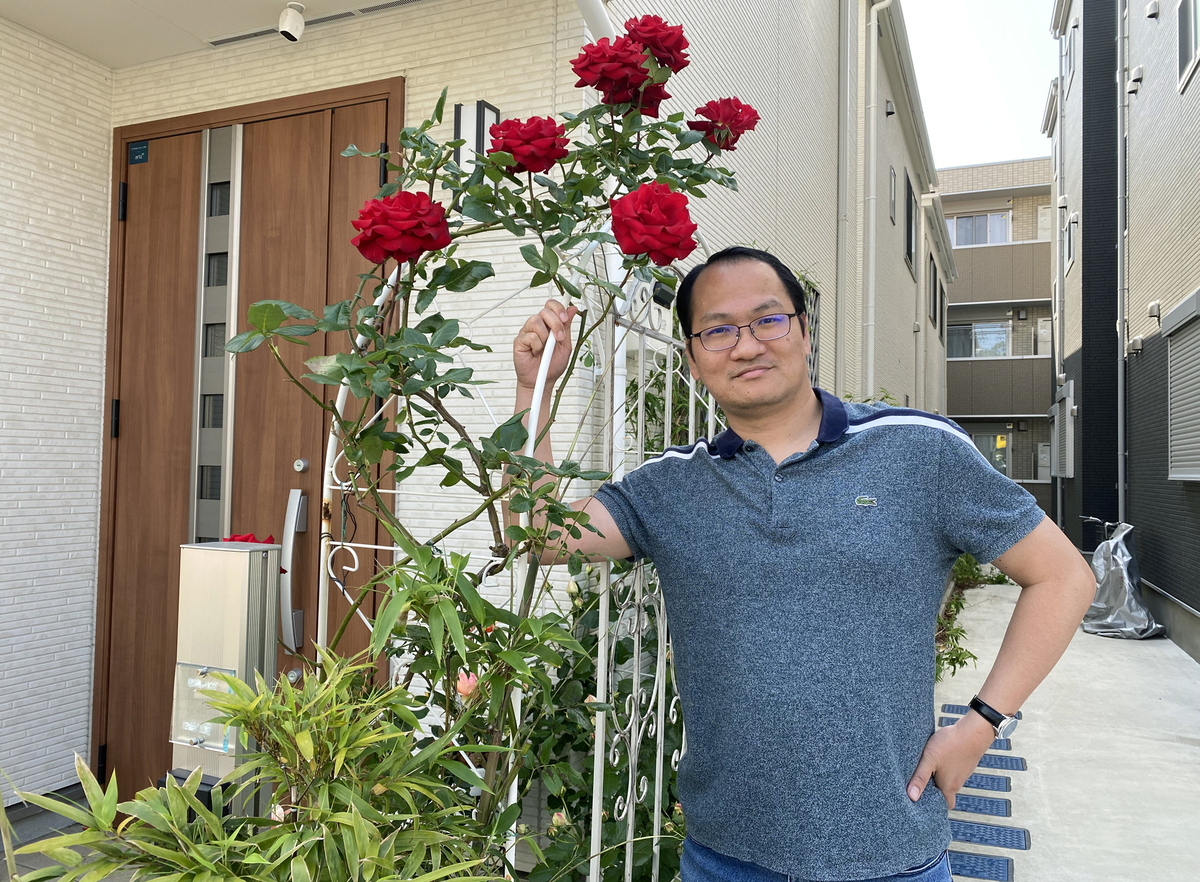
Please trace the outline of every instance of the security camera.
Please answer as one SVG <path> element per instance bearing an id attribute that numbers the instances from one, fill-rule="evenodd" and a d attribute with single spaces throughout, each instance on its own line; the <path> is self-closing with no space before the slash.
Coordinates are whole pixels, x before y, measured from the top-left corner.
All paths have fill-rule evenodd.
<path id="1" fill-rule="evenodd" d="M 283 37 L 292 42 L 298 41 L 303 34 L 305 23 L 302 13 L 306 7 L 300 2 L 289 2 L 279 16 L 278 31 Z"/>

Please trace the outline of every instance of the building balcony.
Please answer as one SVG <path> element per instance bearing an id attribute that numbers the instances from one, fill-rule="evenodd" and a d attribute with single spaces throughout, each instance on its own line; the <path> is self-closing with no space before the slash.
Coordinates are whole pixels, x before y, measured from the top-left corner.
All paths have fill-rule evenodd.
<path id="1" fill-rule="evenodd" d="M 1049 300 L 1051 296 L 1052 272 L 1051 241 L 1033 241 L 954 249 L 953 255 L 958 271 L 958 281 L 946 285 L 948 303 L 953 304 L 1011 301 Z"/>
<path id="2" fill-rule="evenodd" d="M 1052 403 L 1052 360 L 1048 355 L 1004 357 L 948 359 L 946 367 L 947 409 L 949 417 L 996 417 L 1044 415 Z"/>

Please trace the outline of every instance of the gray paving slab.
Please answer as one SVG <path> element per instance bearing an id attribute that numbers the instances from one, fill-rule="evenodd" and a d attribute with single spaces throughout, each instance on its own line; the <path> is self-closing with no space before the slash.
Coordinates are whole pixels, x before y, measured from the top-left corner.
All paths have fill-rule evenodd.
<path id="1" fill-rule="evenodd" d="M 955 843 L 958 850 L 1013 858 L 1015 882 L 1196 882 L 1200 877 L 1200 677 L 1200 665 L 1169 640 L 1131 641 L 1095 637 L 1079 630 L 1056 668 L 1023 706 L 1024 717 L 1012 737 L 1013 752 L 1028 759 L 1028 771 L 1004 772 L 1012 778 L 1012 816 L 1003 823 L 1030 830 L 1031 849 L 1019 851 Z M 967 632 L 967 645 L 979 658 L 978 666 L 966 668 L 937 686 L 937 703 L 964 704 L 980 688 L 996 656 L 1020 589 L 1014 586 L 987 586 L 968 591 L 961 621 Z M 979 821 L 981 816 L 953 812 L 955 819 Z"/>

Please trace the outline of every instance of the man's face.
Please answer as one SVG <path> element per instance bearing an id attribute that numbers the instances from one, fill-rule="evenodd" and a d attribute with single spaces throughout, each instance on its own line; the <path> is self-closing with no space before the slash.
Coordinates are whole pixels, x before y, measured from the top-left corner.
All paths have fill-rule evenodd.
<path id="1" fill-rule="evenodd" d="M 807 328 L 798 317 L 793 317 L 787 335 L 773 340 L 759 341 L 744 327 L 740 329 L 736 346 L 716 353 L 705 350 L 699 338 L 692 339 L 687 349 L 691 375 L 704 383 L 727 414 L 753 415 L 755 411 L 805 399 L 810 389 L 807 366 L 810 343 Z M 755 260 L 740 260 L 716 265 L 705 270 L 696 282 L 692 294 L 692 334 L 719 325 L 745 325 L 765 315 L 795 312 L 795 307 L 772 267 Z"/>

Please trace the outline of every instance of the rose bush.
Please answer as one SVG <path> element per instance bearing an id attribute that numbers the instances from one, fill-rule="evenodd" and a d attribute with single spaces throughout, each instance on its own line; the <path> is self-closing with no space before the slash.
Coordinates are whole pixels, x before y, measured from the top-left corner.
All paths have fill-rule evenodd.
<path id="1" fill-rule="evenodd" d="M 258 744 L 243 774 L 246 788 L 275 787 L 276 818 L 230 818 L 198 807 L 196 775 L 186 785 L 144 790 L 120 809 L 130 820 L 114 828 L 116 789 L 84 780 L 91 813 L 60 804 L 59 810 L 86 826 L 81 838 L 37 846 L 62 865 L 38 872 L 38 881 L 64 874 L 96 882 L 118 868 L 190 878 L 252 878 L 261 882 L 370 882 L 440 877 L 455 869 L 476 878 L 516 875 L 505 848 L 521 811 L 520 798 L 539 782 L 555 813 L 556 852 L 542 852 L 533 838 L 537 880 L 567 877 L 588 854 L 591 804 L 590 785 L 577 767 L 580 753 L 616 744 L 595 744 L 597 722 L 615 706 L 596 700 L 597 582 L 577 590 L 565 615 L 556 610 L 539 566 L 517 566 L 591 527 L 563 498 L 573 482 L 607 478 L 569 459 L 550 464 L 521 454 L 528 436 L 520 414 L 483 434 L 454 414 L 454 402 L 482 384 L 463 357 L 487 348 L 471 340 L 444 293 L 468 293 L 495 273 L 489 262 L 465 256 L 472 237 L 510 235 L 528 267 L 527 286 L 583 307 L 569 366 L 549 404 L 553 420 L 574 369 L 589 360 L 631 286 L 676 285 L 680 274 L 667 264 L 688 257 L 696 245 L 688 198 L 737 183 L 718 159 L 757 119 L 751 108 L 718 103 L 703 132 L 687 125 L 683 113 L 663 114 L 670 77 L 689 65 L 683 31 L 652 15 L 628 21 L 629 34 L 585 46 L 573 63 L 581 87 L 596 88 L 602 101 L 577 113 L 506 120 L 491 128 L 492 148 L 465 168 L 455 157 L 465 144 L 434 139 L 447 101 L 445 91 L 428 120 L 401 130 L 395 143 L 376 153 L 349 147 L 342 154 L 384 161 L 391 178 L 355 219 L 353 244 L 374 267 L 346 299 L 326 305 L 321 317 L 290 301 L 260 301 L 249 306 L 246 329 L 226 344 L 240 359 L 262 346 L 327 419 L 341 449 L 337 476 L 342 509 L 322 505 L 322 543 L 350 543 L 350 510 L 370 515 L 396 551 L 366 557 L 366 583 L 351 590 L 334 575 L 350 606 L 328 642 L 333 654 L 355 615 L 374 609 L 365 661 L 347 665 L 331 654 L 293 660 L 305 673 L 299 684 L 236 684 L 209 702 Z M 407 480 L 420 473 L 473 496 L 471 512 L 430 529 L 430 511 L 395 503 Z M 608 791 L 601 816 L 605 879 L 624 878 L 626 828 Z M 290 372 L 279 347 L 324 333 L 302 378 Z M 512 573 L 512 601 L 496 606 L 479 590 L 490 578 Z M 397 668 L 399 682 L 381 690 L 372 678 L 383 655 Z M 643 841 L 629 870 L 639 882 L 651 875 Z M 488 537 L 477 556 L 451 551 L 481 532 Z M 619 272 L 592 252 L 615 245 L 622 255 Z M 632 685 L 625 679 L 608 691 L 614 701 L 628 701 Z M 535 508 L 546 516 L 534 528 L 515 521 Z M 662 722 L 670 750 L 682 745 L 679 731 Z M 97 852 L 81 860 L 67 845 L 93 845 Z M 642 773 L 654 752 L 648 748 L 632 771 Z M 567 568 L 578 579 L 585 562 L 574 557 Z M 614 637 L 622 652 L 632 652 L 632 637 Z M 330 554 L 319 561 L 326 573 L 339 569 Z M 671 782 L 663 806 L 675 800 Z"/>

